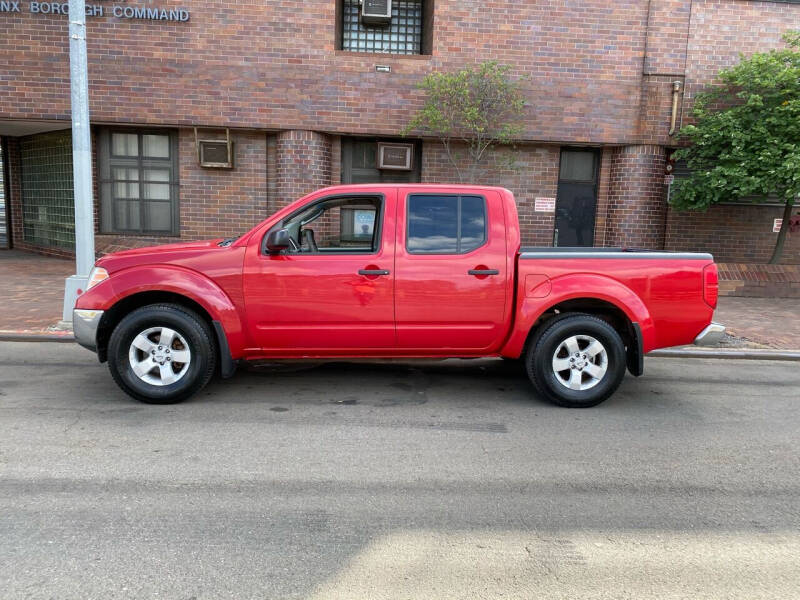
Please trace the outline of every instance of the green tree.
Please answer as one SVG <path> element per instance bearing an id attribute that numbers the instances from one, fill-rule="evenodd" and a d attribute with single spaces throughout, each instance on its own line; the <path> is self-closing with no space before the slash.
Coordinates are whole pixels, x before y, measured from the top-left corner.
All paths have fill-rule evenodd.
<path id="1" fill-rule="evenodd" d="M 426 76 L 418 87 L 426 92 L 425 104 L 403 131 L 407 135 L 412 130 L 437 137 L 441 142 L 460 182 L 474 182 L 479 175 L 488 150 L 496 144 L 510 143 L 522 130 L 522 118 L 525 104 L 520 79 L 512 79 L 509 74 L 511 67 L 489 61 L 452 73 L 435 72 Z"/>
<path id="2" fill-rule="evenodd" d="M 675 182 L 670 203 L 680 210 L 705 210 L 715 203 L 750 197 L 756 202 L 764 202 L 778 197 L 785 205 L 782 225 L 770 262 L 777 263 L 782 253 L 794 204 L 800 195 L 800 32 L 789 32 L 783 36 L 788 47 L 741 57 L 739 64 L 720 71 L 715 87 L 697 96 L 692 111 L 695 123 L 681 129 L 681 136 L 691 144 L 675 153 L 677 159 L 686 159 L 691 175 Z"/>

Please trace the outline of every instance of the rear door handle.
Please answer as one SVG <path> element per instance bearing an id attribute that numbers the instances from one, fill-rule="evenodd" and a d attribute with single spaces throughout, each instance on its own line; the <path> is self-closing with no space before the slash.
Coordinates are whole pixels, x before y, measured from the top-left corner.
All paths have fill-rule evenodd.
<path id="1" fill-rule="evenodd" d="M 500 270 L 494 269 L 470 269 L 468 272 L 469 275 L 473 275 L 477 276 L 484 275 L 498 275 Z"/>
<path id="2" fill-rule="evenodd" d="M 360 269 L 358 272 L 359 275 L 375 276 L 382 275 L 389 275 L 391 271 L 384 269 Z"/>

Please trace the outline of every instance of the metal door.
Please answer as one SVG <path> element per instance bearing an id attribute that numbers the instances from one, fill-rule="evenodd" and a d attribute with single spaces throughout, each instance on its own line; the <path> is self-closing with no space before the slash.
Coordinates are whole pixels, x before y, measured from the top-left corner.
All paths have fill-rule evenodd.
<path id="1" fill-rule="evenodd" d="M 556 207 L 556 214 L 553 246 L 571 247 L 576 246 L 592 246 L 593 242 L 596 212 L 597 190 L 598 152 L 594 150 L 578 149 L 562 149 L 561 155 Z"/>

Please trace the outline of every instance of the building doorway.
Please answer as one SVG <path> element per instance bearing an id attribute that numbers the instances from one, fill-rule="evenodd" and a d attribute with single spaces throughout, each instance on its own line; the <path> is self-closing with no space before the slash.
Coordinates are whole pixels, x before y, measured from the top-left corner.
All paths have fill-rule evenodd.
<path id="1" fill-rule="evenodd" d="M 593 245 L 597 198 L 597 181 L 599 161 L 599 152 L 592 149 L 576 149 L 566 148 L 561 150 L 556 206 L 556 213 L 553 245 L 565 247 L 584 247 Z"/>

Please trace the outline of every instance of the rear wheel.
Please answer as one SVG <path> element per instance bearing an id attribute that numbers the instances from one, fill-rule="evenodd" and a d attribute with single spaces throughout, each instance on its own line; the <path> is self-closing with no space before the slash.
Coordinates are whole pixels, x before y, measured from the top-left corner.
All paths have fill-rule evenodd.
<path id="1" fill-rule="evenodd" d="M 561 317 L 533 339 L 526 356 L 526 365 L 529 376 L 537 391 L 550 401 L 558 405 L 573 408 L 582 408 L 594 406 L 604 401 L 618 388 L 624 376 L 626 365 L 626 357 L 624 343 L 615 329 L 602 319 L 586 314 L 576 314 Z"/>
<path id="2" fill-rule="evenodd" d="M 168 304 L 143 306 L 123 318 L 113 331 L 109 341 L 108 361 L 112 376 L 121 389 L 131 396 L 143 402 L 157 404 L 168 404 L 182 401 L 202 389 L 212 376 L 215 367 L 216 353 L 211 331 L 206 322 L 195 313 L 181 306 Z"/>

